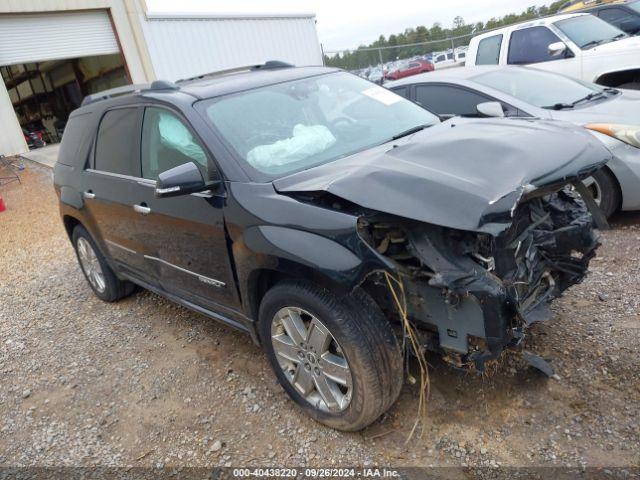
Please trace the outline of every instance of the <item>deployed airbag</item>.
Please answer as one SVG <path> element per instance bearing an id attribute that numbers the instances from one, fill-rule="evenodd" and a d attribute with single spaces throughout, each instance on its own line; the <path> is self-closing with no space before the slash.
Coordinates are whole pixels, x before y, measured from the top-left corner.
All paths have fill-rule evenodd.
<path id="1" fill-rule="evenodd" d="M 292 137 L 278 141 L 272 144 L 258 146 L 249 151 L 247 156 L 247 160 L 251 165 L 259 170 L 267 172 L 272 168 L 300 161 L 324 151 L 333 145 L 336 141 L 336 139 L 329 129 L 323 125 L 315 125 L 309 126 L 298 124 L 293 128 Z"/>

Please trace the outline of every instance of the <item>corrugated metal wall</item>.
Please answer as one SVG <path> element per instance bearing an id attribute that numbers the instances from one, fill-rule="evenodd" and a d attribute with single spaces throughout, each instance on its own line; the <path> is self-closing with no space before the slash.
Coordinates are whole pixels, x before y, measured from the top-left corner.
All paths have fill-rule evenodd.
<path id="1" fill-rule="evenodd" d="M 142 19 L 142 26 L 157 79 L 175 80 L 224 69 L 263 63 L 268 60 L 280 60 L 299 65 L 322 65 L 322 55 L 315 26 L 315 19 L 312 15 L 300 16 L 262 17 L 213 17 L 167 16 L 148 14 L 146 19 Z"/>
<path id="2" fill-rule="evenodd" d="M 137 0 L 0 0 L 0 18 L 18 13 L 29 15 L 42 14 L 50 17 L 48 28 L 53 28 L 56 35 L 66 29 L 56 21 L 58 13 L 86 12 L 90 10 L 108 10 L 115 26 L 133 83 L 141 83 L 154 79 L 152 67 L 150 63 L 139 26 L 139 16 L 143 9 Z M 0 154 L 10 155 L 24 152 L 28 150 L 4 83 L 0 79 Z M 51 46 L 46 35 L 38 37 L 40 49 L 33 54 L 41 59 L 51 58 Z M 9 48 L 9 54 L 13 55 L 20 46 L 14 41 L 3 43 L 0 47 Z M 24 32 L 38 36 L 38 30 L 31 28 Z M 140 44 L 136 41 L 139 35 Z M 111 42 L 109 49 L 113 46 Z"/>
<path id="3" fill-rule="evenodd" d="M 81 12 L 46 14 L 8 15 L 0 16 L 0 65 L 9 65 L 86 56 L 119 53 L 119 48 L 107 11 L 92 11 L 90 12 Z"/>

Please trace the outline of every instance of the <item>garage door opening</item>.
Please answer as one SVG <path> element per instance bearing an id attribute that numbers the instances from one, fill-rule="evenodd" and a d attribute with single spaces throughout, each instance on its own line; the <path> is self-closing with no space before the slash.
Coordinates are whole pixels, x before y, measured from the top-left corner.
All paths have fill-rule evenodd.
<path id="1" fill-rule="evenodd" d="M 111 54 L 6 66 L 0 67 L 0 73 L 4 82 L 16 115 L 30 150 L 48 144 L 59 143 L 70 112 L 79 107 L 85 96 L 96 92 L 130 83 L 121 54 Z"/>

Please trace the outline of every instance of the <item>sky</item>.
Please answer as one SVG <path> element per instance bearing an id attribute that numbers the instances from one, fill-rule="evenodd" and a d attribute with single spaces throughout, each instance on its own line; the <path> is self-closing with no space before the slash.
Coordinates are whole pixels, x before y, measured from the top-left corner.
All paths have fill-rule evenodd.
<path id="1" fill-rule="evenodd" d="M 210 13 L 224 14 L 233 13 L 316 13 L 318 35 L 325 51 L 332 51 L 352 48 L 375 41 L 380 34 L 388 35 L 394 33 L 402 32 L 406 28 L 422 25 L 430 26 L 438 21 L 445 27 L 451 25 L 454 17 L 458 15 L 462 16 L 467 24 L 515 12 L 519 12 L 533 5 L 539 6 L 552 3 L 552 0 L 421 0 L 366 1 L 362 0 L 273 0 L 269 2 L 257 0 L 236 0 L 232 2 L 215 0 L 146 0 L 148 10 L 152 12 L 167 12 Z"/>

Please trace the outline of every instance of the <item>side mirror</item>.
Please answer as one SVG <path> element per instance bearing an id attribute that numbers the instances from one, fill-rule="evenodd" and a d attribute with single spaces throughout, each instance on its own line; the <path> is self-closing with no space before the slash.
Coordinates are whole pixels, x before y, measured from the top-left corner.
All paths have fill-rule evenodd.
<path id="1" fill-rule="evenodd" d="M 492 102 L 487 102 L 481 103 L 476 106 L 478 113 L 485 117 L 499 118 L 506 117 L 502 106 L 499 102 L 494 101 Z"/>
<path id="2" fill-rule="evenodd" d="M 189 194 L 202 191 L 208 188 L 199 169 L 194 162 L 188 162 L 160 173 L 156 184 L 155 195 L 162 198 Z"/>
<path id="3" fill-rule="evenodd" d="M 548 51 L 550 55 L 554 57 L 558 57 L 564 54 L 567 50 L 567 45 L 563 42 L 554 42 L 556 43 L 549 44 L 548 47 Z"/>

